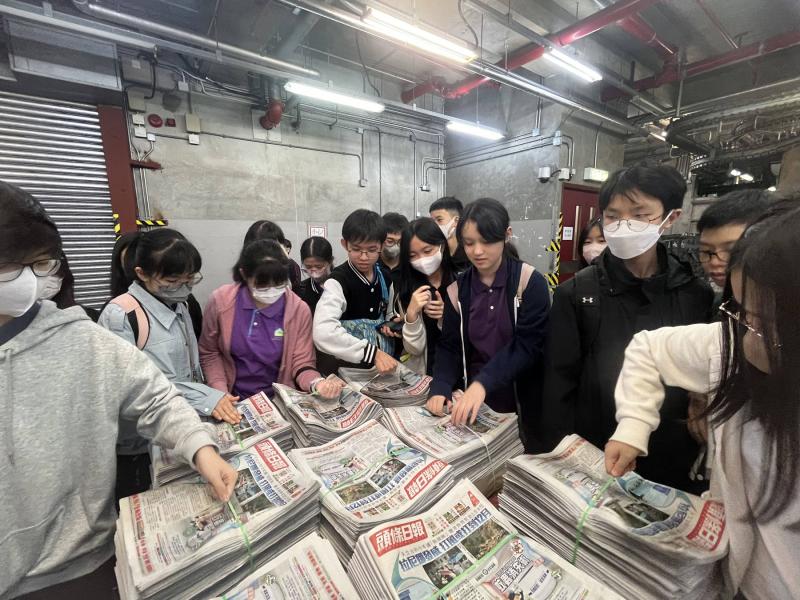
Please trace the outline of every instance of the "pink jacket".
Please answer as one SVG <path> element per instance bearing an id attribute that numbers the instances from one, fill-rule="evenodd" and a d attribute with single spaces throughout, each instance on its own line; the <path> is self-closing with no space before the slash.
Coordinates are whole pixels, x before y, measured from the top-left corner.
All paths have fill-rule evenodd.
<path id="1" fill-rule="evenodd" d="M 230 392 L 234 385 L 236 374 L 234 361 L 231 355 L 231 339 L 234 321 L 236 298 L 240 285 L 235 283 L 221 286 L 213 292 L 205 308 L 202 333 L 199 343 L 200 362 L 208 385 L 221 391 Z M 290 290 L 286 295 L 286 305 L 284 319 L 283 351 L 278 374 L 278 383 L 309 392 L 312 381 L 321 377 L 316 368 L 316 358 L 312 338 L 312 320 L 309 306 Z"/>

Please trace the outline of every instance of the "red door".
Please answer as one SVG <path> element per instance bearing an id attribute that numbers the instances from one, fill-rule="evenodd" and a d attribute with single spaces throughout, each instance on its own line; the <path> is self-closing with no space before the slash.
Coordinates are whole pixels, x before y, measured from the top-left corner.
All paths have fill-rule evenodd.
<path id="1" fill-rule="evenodd" d="M 561 237 L 559 282 L 563 282 L 571 278 L 581 267 L 581 248 L 577 247 L 579 235 L 584 226 L 599 215 L 598 191 L 594 188 L 572 184 L 564 184 L 562 192 L 562 206 L 563 227 Z"/>

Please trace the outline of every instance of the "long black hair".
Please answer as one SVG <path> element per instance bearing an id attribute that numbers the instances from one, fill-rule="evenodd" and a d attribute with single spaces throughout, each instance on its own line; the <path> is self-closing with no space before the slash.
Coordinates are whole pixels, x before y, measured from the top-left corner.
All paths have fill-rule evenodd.
<path id="1" fill-rule="evenodd" d="M 132 269 L 139 266 L 147 275 L 165 277 L 178 276 L 198 273 L 202 266 L 202 259 L 196 247 L 179 232 L 168 228 L 159 228 L 150 231 L 138 232 L 129 244 L 126 254 L 126 264 L 130 255 Z"/>
<path id="2" fill-rule="evenodd" d="M 497 200 L 490 198 L 481 198 L 470 203 L 466 206 L 457 226 L 456 233 L 459 244 L 463 246 L 462 236 L 463 228 L 467 222 L 473 222 L 482 238 L 489 243 L 504 242 L 503 257 L 508 258 L 520 259 L 517 249 L 512 243 L 507 241 L 507 231 L 510 225 L 510 218 L 507 209 Z"/>
<path id="3" fill-rule="evenodd" d="M 590 235 L 592 230 L 596 227 L 598 227 L 602 236 L 603 232 L 601 218 L 597 217 L 587 223 L 581 231 L 577 243 L 577 252 L 579 253 L 581 268 L 588 266 L 589 264 L 585 259 L 582 251 L 584 244 Z"/>
<path id="4" fill-rule="evenodd" d="M 244 284 L 246 279 L 254 278 L 256 286 L 261 287 L 281 285 L 290 280 L 290 261 L 280 243 L 273 239 L 261 239 L 245 245 L 236 264 L 233 269 L 233 277 L 236 282 Z"/>
<path id="5" fill-rule="evenodd" d="M 768 359 L 769 374 L 761 373 L 746 360 L 742 343 L 748 328 L 733 319 L 723 319 L 722 348 L 722 373 L 715 396 L 708 409 L 712 424 L 718 426 L 743 410 L 744 421 L 756 420 L 763 430 L 762 452 L 763 460 L 760 500 L 754 507 L 754 515 L 758 521 L 769 521 L 781 514 L 793 498 L 793 494 L 800 471 L 800 327 L 796 312 L 800 297 L 800 270 L 796 266 L 800 225 L 800 196 L 777 203 L 749 228 L 734 248 L 728 265 L 729 273 L 741 273 L 742 291 L 736 307 L 743 320 L 748 313 L 759 315 L 759 328 Z"/>
<path id="6" fill-rule="evenodd" d="M 115 298 L 120 295 L 126 293 L 131 284 L 136 278 L 133 268 L 133 253 L 126 252 L 130 245 L 138 236 L 139 232 L 131 232 L 122 235 L 116 240 L 112 254 L 111 273 L 110 277 L 111 283 L 111 297 Z"/>
<path id="7" fill-rule="evenodd" d="M 66 255 L 62 253 L 60 258 L 61 264 L 56 276 L 61 277 L 62 280 L 60 290 L 51 300 L 56 304 L 59 309 L 65 309 L 77 305 L 74 296 L 74 287 L 75 281 L 74 276 L 69 266 Z"/>
<path id="8" fill-rule="evenodd" d="M 413 268 L 410 257 L 410 247 L 411 239 L 415 237 L 428 244 L 440 247 L 442 252 L 442 283 L 446 284 L 453 280 L 455 272 L 447 241 L 436 222 L 431 217 L 422 217 L 414 220 L 403 230 L 400 244 L 400 280 L 397 295 L 404 310 L 408 307 L 412 293 L 429 282 L 427 276 Z"/>
<path id="9" fill-rule="evenodd" d="M 17 263 L 45 254 L 54 259 L 60 258 L 62 252 L 62 242 L 55 224 L 40 203 L 29 193 L 16 186 L 0 181 L 0 263 Z"/>

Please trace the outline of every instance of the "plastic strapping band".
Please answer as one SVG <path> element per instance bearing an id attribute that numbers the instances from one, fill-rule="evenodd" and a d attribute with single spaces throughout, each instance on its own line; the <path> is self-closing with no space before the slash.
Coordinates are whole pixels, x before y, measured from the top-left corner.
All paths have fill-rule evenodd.
<path id="1" fill-rule="evenodd" d="M 245 448 L 242 439 L 239 434 L 233 427 L 233 426 L 226 422 L 226 424 L 231 432 L 234 436 L 239 444 L 241 449 L 244 450 Z"/>
<path id="2" fill-rule="evenodd" d="M 492 489 L 494 489 L 497 483 L 497 474 L 493 460 L 488 445 L 481 435 L 474 431 L 469 425 L 465 425 L 465 428 L 476 437 L 479 438 L 478 439 L 484 447 L 492 472 Z"/>
<path id="3" fill-rule="evenodd" d="M 425 600 L 437 600 L 441 598 L 448 598 L 447 593 L 455 587 L 459 585 L 465 580 L 472 576 L 474 572 L 481 568 L 512 539 L 519 536 L 515 533 L 510 533 L 503 538 L 494 548 L 469 568 L 445 586 L 428 596 Z"/>
<path id="4" fill-rule="evenodd" d="M 251 543 L 245 526 L 242 522 L 238 514 L 230 500 L 226 503 L 234 518 L 234 524 L 239 530 L 242 535 L 250 566 L 251 574 L 253 574 L 255 570 L 254 559 Z"/>
<path id="5" fill-rule="evenodd" d="M 570 561 L 571 564 L 575 565 L 577 558 L 579 549 L 582 539 L 584 526 L 589 514 L 592 509 L 596 508 L 597 504 L 608 489 L 617 479 L 612 476 L 603 484 L 591 498 L 583 511 L 577 524 L 576 531 L 575 540 Z"/>

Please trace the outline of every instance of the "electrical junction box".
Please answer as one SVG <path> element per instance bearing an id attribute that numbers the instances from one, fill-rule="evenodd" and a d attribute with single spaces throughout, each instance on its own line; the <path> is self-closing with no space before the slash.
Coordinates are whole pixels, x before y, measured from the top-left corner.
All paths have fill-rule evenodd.
<path id="1" fill-rule="evenodd" d="M 571 172 L 569 168 L 563 168 L 558 171 L 558 179 L 562 181 L 567 181 L 571 179 Z"/>
<path id="2" fill-rule="evenodd" d="M 202 131 L 201 126 L 201 122 L 200 118 L 196 115 L 188 112 L 185 116 L 185 126 L 187 133 L 199 133 Z"/>
<path id="3" fill-rule="evenodd" d="M 132 123 L 135 125 L 139 125 L 144 126 L 145 124 L 145 120 L 144 115 L 140 114 L 132 114 Z"/>
<path id="4" fill-rule="evenodd" d="M 177 89 L 180 91 L 184 92 L 188 92 L 189 90 L 189 84 L 187 81 L 181 80 L 177 82 Z"/>
<path id="5" fill-rule="evenodd" d="M 199 135 L 191 133 L 188 136 L 188 143 L 192 145 L 198 145 L 200 144 L 200 140 Z"/>
<path id="6" fill-rule="evenodd" d="M 583 180 L 588 181 L 601 183 L 606 181 L 609 175 L 608 171 L 591 167 L 585 167 L 583 174 Z"/>
<path id="7" fill-rule="evenodd" d="M 550 167 L 540 167 L 538 170 L 538 178 L 545 181 L 549 179 L 551 177 L 552 173 Z"/>
<path id="8" fill-rule="evenodd" d="M 136 94 L 129 90 L 127 94 L 128 107 L 131 112 L 145 112 L 147 108 L 145 101 L 142 96 Z"/>
<path id="9" fill-rule="evenodd" d="M 134 136 L 137 138 L 146 138 L 147 136 L 147 132 L 145 127 L 143 126 L 135 126 L 134 129 Z"/>

